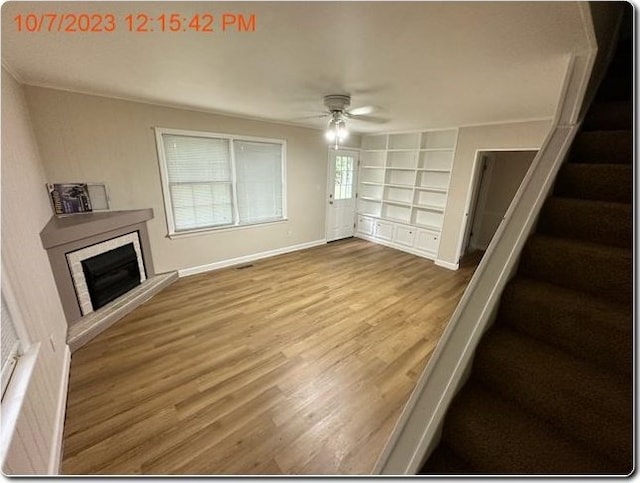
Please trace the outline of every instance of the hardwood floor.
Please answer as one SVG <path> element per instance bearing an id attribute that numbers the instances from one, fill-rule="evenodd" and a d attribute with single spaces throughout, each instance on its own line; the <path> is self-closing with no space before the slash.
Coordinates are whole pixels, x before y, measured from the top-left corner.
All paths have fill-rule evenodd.
<path id="1" fill-rule="evenodd" d="M 469 263 L 456 272 L 437 267 L 431 261 L 358 239 L 351 239 L 255 262 L 244 268 L 230 268 L 180 279 L 73 354 L 64 438 L 63 474 L 369 474 L 418 378 L 426 364 L 477 263 Z"/>

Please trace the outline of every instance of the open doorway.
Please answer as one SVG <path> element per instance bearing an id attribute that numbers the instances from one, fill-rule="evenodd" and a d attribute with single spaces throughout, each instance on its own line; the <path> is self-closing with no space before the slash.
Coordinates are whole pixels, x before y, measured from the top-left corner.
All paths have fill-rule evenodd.
<path id="1" fill-rule="evenodd" d="M 519 150 L 517 151 L 481 151 L 477 152 L 474 184 L 461 255 L 463 256 L 485 252 L 491 241 L 525 176 L 537 152 L 536 150 Z"/>

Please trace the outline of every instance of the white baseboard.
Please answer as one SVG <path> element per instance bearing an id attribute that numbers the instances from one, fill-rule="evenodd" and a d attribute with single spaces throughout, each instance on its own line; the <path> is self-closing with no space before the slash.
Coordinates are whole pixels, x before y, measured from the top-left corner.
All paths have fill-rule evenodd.
<path id="1" fill-rule="evenodd" d="M 323 239 L 301 244 L 289 246 L 267 251 L 230 259 L 185 269 L 178 270 L 178 277 L 184 277 L 202 273 L 227 267 L 246 263 L 261 259 L 283 254 L 310 248 L 326 244 L 326 239 Z"/>
<path id="2" fill-rule="evenodd" d="M 58 475 L 60 470 L 62 455 L 62 450 L 64 426 L 66 407 L 70 367 L 71 357 L 71 352 L 69 346 L 65 344 L 64 363 L 59 388 L 57 415 L 54 428 L 52 445 L 49 458 L 48 471 L 48 475 Z"/>
<path id="3" fill-rule="evenodd" d="M 458 270 L 459 266 L 459 263 L 452 263 L 441 259 L 437 259 L 433 262 L 438 266 L 452 270 Z"/>

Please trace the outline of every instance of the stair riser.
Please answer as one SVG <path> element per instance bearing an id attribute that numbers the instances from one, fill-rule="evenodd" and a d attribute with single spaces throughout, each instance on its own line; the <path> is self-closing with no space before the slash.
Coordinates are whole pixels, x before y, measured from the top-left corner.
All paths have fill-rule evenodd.
<path id="1" fill-rule="evenodd" d="M 555 184 L 554 194 L 558 196 L 589 200 L 631 203 L 633 199 L 633 175 L 631 165 L 586 164 L 568 163 L 562 167 Z"/>
<path id="2" fill-rule="evenodd" d="M 572 162 L 593 163 L 631 164 L 633 157 L 633 139 L 631 131 L 593 131 L 591 132 L 582 132 L 577 136 L 571 151 L 570 159 Z"/>
<path id="3" fill-rule="evenodd" d="M 585 292 L 597 297 L 628 305 L 632 304 L 632 255 L 630 251 L 627 256 L 619 256 L 611 257 L 608 253 L 584 248 L 578 245 L 565 249 L 532 238 L 526 245 L 521 259 L 520 270 L 523 275 L 571 289 Z"/>
<path id="4" fill-rule="evenodd" d="M 632 98 L 633 91 L 632 76 L 627 76 L 619 75 L 617 76 L 609 77 L 604 79 L 595 100 L 597 102 L 611 102 L 628 100 Z"/>
<path id="5" fill-rule="evenodd" d="M 581 127 L 583 131 L 612 130 L 631 130 L 633 127 L 633 109 L 631 103 L 627 102 L 612 102 L 608 103 L 602 103 L 594 105 L 590 110 Z"/>
<path id="6" fill-rule="evenodd" d="M 538 232 L 550 235 L 628 248 L 632 248 L 633 240 L 633 231 L 632 206 L 626 204 L 587 202 L 578 200 L 555 198 L 551 198 L 546 202 L 538 227 Z"/>

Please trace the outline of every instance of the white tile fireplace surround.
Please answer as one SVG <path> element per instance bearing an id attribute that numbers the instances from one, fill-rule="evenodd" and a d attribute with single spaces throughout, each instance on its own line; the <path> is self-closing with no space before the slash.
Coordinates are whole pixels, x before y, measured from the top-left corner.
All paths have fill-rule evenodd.
<path id="1" fill-rule="evenodd" d="M 143 259 L 139 239 L 138 232 L 134 232 L 115 238 L 66 254 L 81 312 L 84 316 L 94 311 L 81 262 L 90 258 L 110 251 L 125 245 L 132 243 L 136 254 L 141 283 L 145 281 L 146 277 Z"/>
<path id="2" fill-rule="evenodd" d="M 156 275 L 153 266 L 146 222 L 153 218 L 153 209 L 133 210 L 81 214 L 63 217 L 52 217 L 40 234 L 43 246 L 47 251 L 55 281 L 69 327 L 67 341 L 73 351 L 90 341 L 94 337 L 178 278 L 176 272 Z M 131 243 L 133 244 L 141 277 L 141 283 L 119 297 L 94 311 L 88 291 L 81 261 Z"/>

